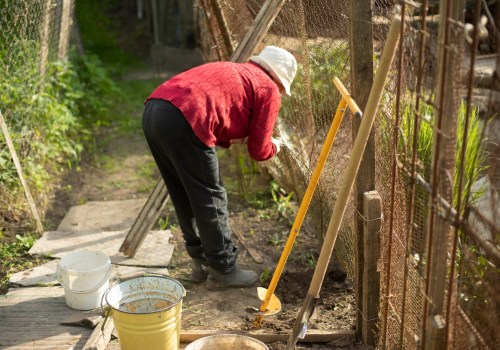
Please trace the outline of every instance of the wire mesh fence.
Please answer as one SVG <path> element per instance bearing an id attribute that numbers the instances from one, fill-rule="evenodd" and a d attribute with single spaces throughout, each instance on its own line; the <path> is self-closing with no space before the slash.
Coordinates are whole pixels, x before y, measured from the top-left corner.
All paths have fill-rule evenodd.
<path id="1" fill-rule="evenodd" d="M 483 1 L 424 1 L 420 2 L 374 1 L 372 9 L 374 64 L 376 71 L 396 4 L 400 5 L 405 17 L 399 51 L 387 81 L 374 128 L 376 144 L 375 178 L 383 205 L 383 222 L 380 234 L 381 248 L 378 265 L 381 276 L 381 296 L 378 326 L 378 346 L 382 348 L 418 348 L 436 345 L 451 348 L 494 348 L 498 341 L 495 329 L 500 309 L 498 298 L 493 292 L 499 284 L 499 214 L 497 145 L 498 139 L 489 140 L 498 128 L 495 117 L 498 92 L 498 26 L 495 22 L 496 3 Z M 350 11 L 345 1 L 287 1 L 256 52 L 268 44 L 284 47 L 296 56 L 301 67 L 293 86 L 293 96 L 283 103 L 278 132 L 285 141 L 286 149 L 276 160 L 264 165 L 281 183 L 302 198 L 339 98 L 331 82 L 335 75 L 349 88 L 351 81 Z M 254 0 L 199 1 L 200 25 L 209 28 L 198 44 L 207 60 L 228 59 L 235 46 L 250 28 L 265 1 Z M 310 220 L 321 242 L 353 144 L 351 117 L 346 115 L 334 145 L 313 202 Z M 356 273 L 354 218 L 360 210 L 351 201 L 336 246 L 335 256 L 353 279 Z"/>
<path id="2" fill-rule="evenodd" d="M 372 11 L 374 66 L 377 70 L 396 3 L 400 5 L 405 19 L 398 53 L 385 87 L 374 127 L 375 143 L 375 187 L 382 199 L 381 249 L 378 264 L 381 280 L 377 339 L 379 348 L 427 348 L 434 344 L 441 348 L 472 349 L 494 348 L 500 341 L 497 330 L 500 307 L 499 295 L 500 235 L 498 117 L 500 83 L 498 63 L 500 36 L 498 28 L 498 1 L 374 1 Z M 332 82 L 335 76 L 350 90 L 351 86 L 352 39 L 350 34 L 352 23 L 348 2 L 337 0 L 288 0 L 284 5 L 255 53 L 267 45 L 280 46 L 292 52 L 299 62 L 299 71 L 292 87 L 292 98 L 284 98 L 277 130 L 284 142 L 284 148 L 275 159 L 263 164 L 282 185 L 302 199 L 341 96 Z M 0 69 L 2 96 L 0 108 L 15 139 L 19 157 L 35 169 L 34 142 L 43 132 L 44 103 L 33 103 L 33 96 L 40 96 L 46 82 L 55 76 L 47 73 L 50 63 L 67 57 L 74 0 L 38 0 L 12 1 L 0 0 Z M 262 0 L 199 0 L 194 2 L 198 28 L 198 44 L 206 62 L 227 60 L 251 28 L 253 22 L 266 2 Z M 348 112 L 343 120 L 311 205 L 308 220 L 321 245 L 353 145 L 353 116 Z M 361 210 L 352 199 L 348 204 L 334 256 L 354 281 L 357 272 L 355 222 Z M 0 134 L 0 200 L 8 202 L 5 179 L 15 172 L 5 140 Z"/>
<path id="3" fill-rule="evenodd" d="M 47 175 L 42 171 L 44 162 L 48 158 L 64 157 L 64 152 L 57 154 L 47 154 L 48 149 L 44 145 L 46 138 L 57 139 L 57 134 L 47 135 L 59 126 L 47 127 L 49 114 L 56 112 L 50 108 L 55 106 L 45 92 L 48 81 L 57 82 L 59 72 L 56 62 L 63 61 L 67 58 L 69 52 L 74 4 L 74 0 L 36 0 L 14 1 L 1 0 L 0 5 L 0 81 L 1 89 L 0 109 L 15 145 L 17 155 L 30 184 L 35 188 L 40 185 L 36 182 Z M 19 208 L 14 207 L 9 203 L 24 203 L 12 198 L 23 195 L 12 157 L 3 134 L 0 134 L 0 203 L 2 208 L 9 208 L 0 220 L 2 224 L 6 220 L 15 220 Z M 48 199 L 35 196 L 38 204 Z M 61 121 L 60 128 L 67 124 Z M 60 140 L 61 147 L 66 147 Z"/>

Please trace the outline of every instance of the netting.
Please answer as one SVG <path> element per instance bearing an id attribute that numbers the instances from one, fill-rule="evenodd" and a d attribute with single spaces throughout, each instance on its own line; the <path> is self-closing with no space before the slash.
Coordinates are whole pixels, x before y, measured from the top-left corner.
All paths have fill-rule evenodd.
<path id="1" fill-rule="evenodd" d="M 405 19 L 399 49 L 387 80 L 374 127 L 375 143 L 375 165 L 371 174 L 363 173 L 357 176 L 374 176 L 376 189 L 382 198 L 381 246 L 378 267 L 380 274 L 380 296 L 378 326 L 378 347 L 414 349 L 434 345 L 438 348 L 471 349 L 494 348 L 500 341 L 498 337 L 500 241 L 498 118 L 500 82 L 498 64 L 500 36 L 498 28 L 498 1 L 451 1 L 400 2 Z M 335 76 L 351 91 L 352 40 L 350 34 L 353 19 L 347 2 L 338 0 L 287 0 L 254 54 L 270 43 L 293 52 L 299 63 L 299 70 L 292 87 L 292 98 L 284 98 L 276 131 L 285 143 L 283 149 L 275 159 L 263 164 L 283 187 L 302 198 L 341 97 L 333 84 Z M 2 90 L 1 110 L 11 131 L 21 161 L 28 165 L 27 172 L 39 166 L 32 150 L 41 136 L 44 114 L 49 112 L 42 94 L 45 83 L 61 77 L 46 73 L 49 66 L 67 55 L 73 0 L 29 0 L 12 2 L 0 0 L 0 71 Z M 245 35 L 253 29 L 252 24 L 264 4 L 264 0 L 200 0 L 194 2 L 198 24 L 198 44 L 207 62 L 228 60 Z M 353 116 L 348 111 L 342 123 L 311 205 L 307 219 L 320 245 L 327 228 L 342 178 L 350 157 L 353 141 Z M 363 219 L 360 209 L 352 199 L 348 204 L 333 256 L 345 269 L 353 281 L 359 273 L 355 220 Z M 374 64 L 375 72 L 380 62 L 396 1 L 375 1 L 372 15 Z M 8 179 L 16 179 L 15 172 L 4 138 L 0 135 L 0 201 L 8 208 Z M 367 317 L 359 305 L 361 319 Z"/>
<path id="2" fill-rule="evenodd" d="M 0 81 L 1 89 L 0 110 L 16 147 L 17 155 L 30 184 L 35 188 L 40 184 L 36 183 L 37 176 L 43 177 L 43 162 L 47 159 L 64 156 L 63 152 L 58 155 L 48 154 L 43 144 L 48 132 L 47 124 L 50 119 L 46 116 L 54 112 L 49 109 L 53 106 L 44 92 L 45 86 L 50 80 L 57 83 L 58 73 L 54 63 L 68 57 L 74 0 L 36 0 L 14 1 L 1 0 L 0 5 Z M 0 195 L 2 208 L 9 208 L 10 216 L 6 213 L 2 217 L 16 216 L 15 212 L 18 208 L 13 207 L 8 203 L 23 203 L 24 201 L 11 200 L 12 196 L 23 196 L 23 192 L 19 190 L 19 180 L 3 132 L 0 136 Z M 43 198 L 36 198 L 37 203 L 43 202 Z"/>
<path id="3" fill-rule="evenodd" d="M 321 1 L 289 1 L 281 10 L 261 44 L 255 50 L 256 55 L 266 44 L 282 47 L 293 53 L 300 63 L 298 72 L 293 85 L 293 98 L 284 98 L 277 131 L 284 142 L 284 149 L 273 162 L 268 162 L 265 166 L 281 185 L 297 194 L 298 198 L 302 198 L 308 184 L 322 146 L 341 97 L 333 82 L 333 78 L 337 77 L 348 88 L 350 70 L 349 55 L 347 5 L 343 2 Z M 211 61 L 223 59 L 228 60 L 235 46 L 246 34 L 264 1 L 230 1 L 200 2 L 207 22 L 201 22 L 202 29 L 204 23 L 210 30 L 201 30 L 200 42 L 205 59 Z M 349 111 L 344 118 L 332 149 L 328 163 L 324 170 L 310 208 L 311 220 L 319 242 L 326 231 L 335 196 L 342 179 L 341 175 L 347 164 L 351 146 L 351 131 L 350 120 L 352 116 Z M 351 206 L 347 212 L 339 244 L 339 258 L 344 260 L 348 272 L 353 276 L 352 210 Z M 232 43 L 232 47 L 226 47 L 228 42 Z"/>
<path id="4" fill-rule="evenodd" d="M 492 292 L 498 287 L 499 215 L 497 148 L 489 138 L 497 131 L 496 121 L 491 121 L 497 112 L 499 34 L 495 19 L 495 4 L 481 1 L 426 1 L 421 3 L 401 2 L 405 18 L 400 46 L 387 81 L 375 124 L 375 167 L 376 189 L 382 198 L 383 220 L 380 234 L 381 248 L 378 266 L 381 276 L 380 318 L 377 324 L 379 346 L 387 348 L 419 348 L 434 345 L 457 349 L 494 347 L 498 342 L 495 328 L 499 313 L 498 297 Z M 279 182 L 302 197 L 339 99 L 331 80 L 337 75 L 349 90 L 351 83 L 350 21 L 351 15 L 346 1 L 286 1 L 255 54 L 267 43 L 284 47 L 296 56 L 301 67 L 292 88 L 293 96 L 284 102 L 277 131 L 286 142 L 286 150 L 266 166 Z M 200 1 L 200 28 L 207 28 L 199 38 L 199 45 L 207 61 L 227 60 L 249 29 L 265 1 L 220 1 Z M 352 146 L 351 116 L 347 115 L 335 142 L 312 205 L 310 219 L 320 241 L 326 229 Z M 348 206 L 334 254 L 353 280 L 357 272 L 354 219 L 361 213 L 353 201 Z M 374 65 L 376 71 L 397 1 L 375 1 L 372 10 Z M 476 33 L 472 23 L 482 23 Z M 481 16 L 475 17 L 478 7 Z M 473 81 L 468 79 L 471 70 Z"/>

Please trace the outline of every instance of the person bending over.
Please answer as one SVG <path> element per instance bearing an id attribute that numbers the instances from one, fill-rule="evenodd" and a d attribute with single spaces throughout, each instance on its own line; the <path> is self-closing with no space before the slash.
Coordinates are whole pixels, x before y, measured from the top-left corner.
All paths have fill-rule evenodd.
<path id="1" fill-rule="evenodd" d="M 219 164 L 215 147 L 219 146 L 227 148 L 234 143 L 246 143 L 249 155 L 257 161 L 267 160 L 276 155 L 280 148 L 280 142 L 272 137 L 281 104 L 281 93 L 290 94 L 290 86 L 297 71 L 297 63 L 293 55 L 284 49 L 274 46 L 266 46 L 259 55 L 252 56 L 247 63 L 218 62 L 203 64 L 172 77 L 154 90 L 146 100 L 143 116 L 143 130 L 149 147 L 168 190 L 183 236 L 187 252 L 192 259 L 192 281 L 200 283 L 206 280 L 209 291 L 254 286 L 260 278 L 255 271 L 242 269 L 237 263 L 238 250 L 231 240 L 231 233 L 228 221 L 227 194 L 220 177 Z"/>

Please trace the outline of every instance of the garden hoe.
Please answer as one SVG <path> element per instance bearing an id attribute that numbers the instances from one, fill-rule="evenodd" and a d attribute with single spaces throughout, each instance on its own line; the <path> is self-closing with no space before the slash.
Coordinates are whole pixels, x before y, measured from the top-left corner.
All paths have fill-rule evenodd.
<path id="1" fill-rule="evenodd" d="M 341 122 L 345 114 L 347 104 L 355 117 L 361 118 L 361 114 L 360 110 L 339 79 L 335 77 L 333 81 L 336 86 L 341 93 L 342 97 L 324 143 L 321 150 L 320 155 L 295 219 L 285 246 L 271 281 L 268 289 L 258 287 L 258 296 L 262 303 L 259 309 L 252 307 L 246 307 L 246 311 L 256 313 L 258 313 L 254 322 L 254 328 L 260 328 L 262 322 L 263 316 L 273 315 L 281 310 L 281 303 L 274 293 L 276 287 L 295 240 L 299 232 L 316 187 L 325 164 L 327 158 L 334 141 Z"/>
<path id="2" fill-rule="evenodd" d="M 378 105 L 380 101 L 389 69 L 392 63 L 399 39 L 401 23 L 400 15 L 396 15 L 393 20 L 385 47 L 371 90 L 367 103 L 362 121 L 351 152 L 351 156 L 347 167 L 344 173 L 343 181 L 339 190 L 333 211 L 311 283 L 302 308 L 298 315 L 292 333 L 287 342 L 286 350 L 293 350 L 299 338 L 304 338 L 307 331 L 307 324 L 310 317 L 314 311 L 315 306 L 318 300 L 321 287 L 335 243 L 348 201 L 361 161 L 374 120 Z"/>

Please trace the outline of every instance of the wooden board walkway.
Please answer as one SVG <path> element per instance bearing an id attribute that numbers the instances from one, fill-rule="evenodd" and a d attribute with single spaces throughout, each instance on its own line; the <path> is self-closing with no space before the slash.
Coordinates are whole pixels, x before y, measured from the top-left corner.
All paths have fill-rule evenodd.
<path id="1" fill-rule="evenodd" d="M 69 349 L 82 349 L 93 330 L 82 327 L 61 325 L 60 322 L 74 315 L 76 311 L 66 306 L 63 287 L 35 287 L 33 288 L 13 288 L 5 295 L 0 296 L 0 349 L 21 350 Z"/>

